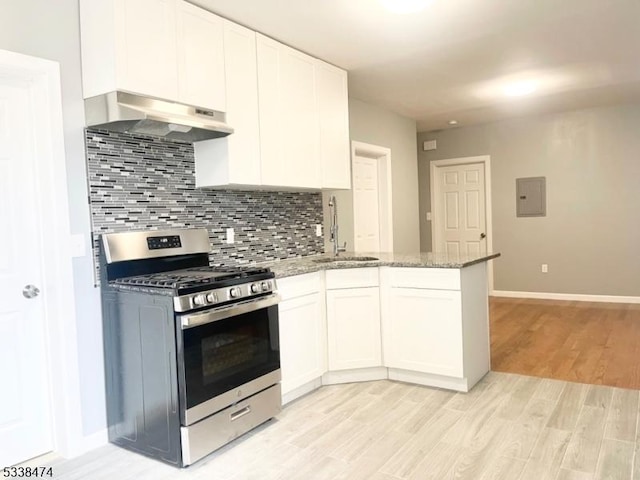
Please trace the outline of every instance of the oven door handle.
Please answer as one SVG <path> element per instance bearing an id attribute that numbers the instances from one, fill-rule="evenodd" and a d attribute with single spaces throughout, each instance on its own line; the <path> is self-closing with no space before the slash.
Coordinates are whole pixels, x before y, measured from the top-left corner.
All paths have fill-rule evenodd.
<path id="1" fill-rule="evenodd" d="M 277 304 L 280 300 L 280 294 L 274 293 L 268 296 L 237 303 L 223 307 L 187 315 L 181 316 L 181 329 L 183 330 L 210 323 L 272 306 Z"/>

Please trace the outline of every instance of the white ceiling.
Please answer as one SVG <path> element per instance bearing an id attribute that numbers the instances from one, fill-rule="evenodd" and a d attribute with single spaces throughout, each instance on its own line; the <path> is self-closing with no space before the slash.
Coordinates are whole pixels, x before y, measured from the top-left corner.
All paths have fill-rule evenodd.
<path id="1" fill-rule="evenodd" d="M 378 0 L 189 0 L 194 3 L 349 71 L 350 96 L 381 106 L 417 121 L 419 131 L 447 128 L 447 120 L 456 119 L 463 125 L 485 122 L 516 115 L 572 109 L 614 103 L 640 101 L 640 0 L 434 0 L 421 12 L 404 15 L 394 14 L 384 9 Z M 526 97 L 508 98 L 502 93 L 506 81 L 532 80 L 537 86 L 536 92 Z"/>

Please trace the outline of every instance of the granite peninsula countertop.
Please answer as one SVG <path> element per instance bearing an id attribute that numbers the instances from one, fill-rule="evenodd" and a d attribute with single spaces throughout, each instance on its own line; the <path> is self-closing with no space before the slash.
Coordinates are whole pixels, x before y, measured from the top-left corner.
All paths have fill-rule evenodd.
<path id="1" fill-rule="evenodd" d="M 330 269 L 342 269 L 364 267 L 378 267 L 382 266 L 424 268 L 442 268 L 459 269 L 499 257 L 501 253 L 491 253 L 472 256 L 464 255 L 452 255 L 444 253 L 416 253 L 412 254 L 400 253 L 363 253 L 343 252 L 338 256 L 345 259 L 337 262 L 327 260 L 335 258 L 332 254 L 313 255 L 291 259 L 271 261 L 257 264 L 257 266 L 270 268 L 276 274 L 276 278 L 280 278 Z M 349 257 L 374 257 L 378 260 L 362 261 L 348 261 Z"/>

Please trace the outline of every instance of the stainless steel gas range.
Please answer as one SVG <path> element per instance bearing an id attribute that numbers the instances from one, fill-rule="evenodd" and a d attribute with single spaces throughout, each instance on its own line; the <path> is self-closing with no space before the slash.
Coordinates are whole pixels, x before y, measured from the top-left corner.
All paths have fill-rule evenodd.
<path id="1" fill-rule="evenodd" d="M 187 466 L 276 415 L 281 409 L 277 291 L 274 274 L 267 269 L 215 269 L 208 266 L 209 239 L 206 229 L 187 229 L 109 234 L 102 235 L 100 260 L 109 438 L 113 443 L 178 466 Z"/>

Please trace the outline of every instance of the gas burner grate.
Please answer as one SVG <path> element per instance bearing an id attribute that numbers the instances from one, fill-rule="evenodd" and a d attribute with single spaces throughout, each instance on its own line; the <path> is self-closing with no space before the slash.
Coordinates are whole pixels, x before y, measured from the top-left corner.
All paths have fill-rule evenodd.
<path id="1" fill-rule="evenodd" d="M 113 284 L 143 287 L 165 288 L 178 289 L 204 287 L 210 287 L 226 280 L 245 278 L 258 274 L 268 272 L 268 269 L 260 269 L 254 268 L 240 269 L 216 270 L 209 267 L 200 267 L 181 271 L 167 272 L 129 277 L 124 277 L 113 281 Z"/>

